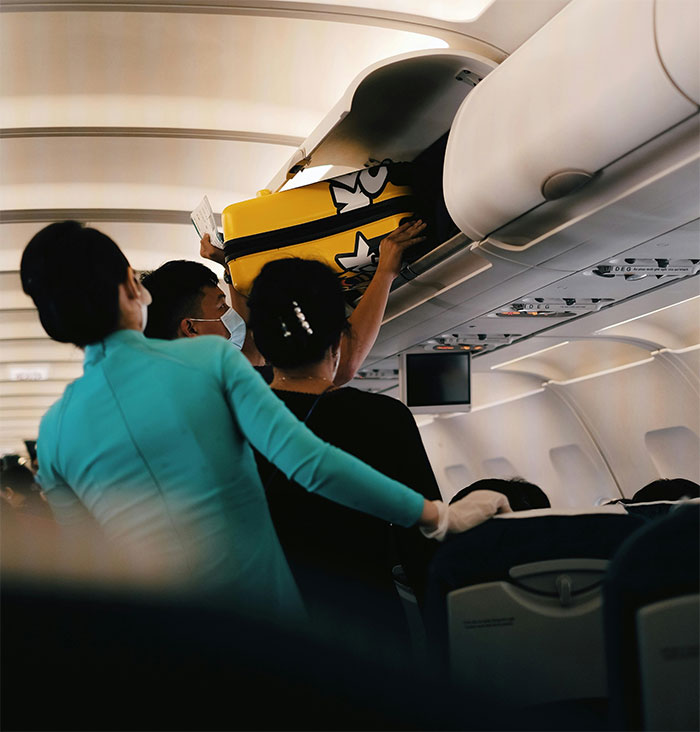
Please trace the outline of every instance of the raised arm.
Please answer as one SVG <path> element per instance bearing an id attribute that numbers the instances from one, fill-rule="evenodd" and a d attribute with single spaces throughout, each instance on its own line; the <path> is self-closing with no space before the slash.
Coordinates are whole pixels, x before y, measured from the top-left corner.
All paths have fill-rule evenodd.
<path id="1" fill-rule="evenodd" d="M 382 240 L 380 244 L 378 267 L 371 281 L 350 318 L 351 330 L 347 335 L 343 335 L 341 342 L 340 361 L 335 380 L 335 385 L 340 386 L 350 381 L 366 358 L 377 337 L 385 311 L 391 286 L 401 268 L 402 256 L 408 247 L 426 239 L 421 235 L 426 225 L 419 220 L 403 224 Z"/>

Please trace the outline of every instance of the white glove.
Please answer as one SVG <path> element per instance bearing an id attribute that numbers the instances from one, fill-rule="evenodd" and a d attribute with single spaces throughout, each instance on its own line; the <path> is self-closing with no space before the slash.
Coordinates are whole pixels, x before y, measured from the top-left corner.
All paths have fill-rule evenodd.
<path id="1" fill-rule="evenodd" d="M 476 490 L 448 507 L 441 501 L 432 501 L 438 510 L 439 518 L 437 529 L 427 530 L 421 526 L 421 531 L 426 537 L 442 541 L 448 533 L 461 533 L 482 523 L 495 514 L 511 512 L 511 508 L 505 495 L 494 491 L 484 490 Z"/>

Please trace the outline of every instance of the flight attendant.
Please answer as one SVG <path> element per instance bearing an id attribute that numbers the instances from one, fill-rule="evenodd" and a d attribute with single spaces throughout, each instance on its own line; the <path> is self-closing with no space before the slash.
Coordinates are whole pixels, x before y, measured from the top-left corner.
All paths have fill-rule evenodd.
<path id="1" fill-rule="evenodd" d="M 448 506 L 420 495 L 316 437 L 288 411 L 235 347 L 216 336 L 166 341 L 147 339 L 143 334 L 150 297 L 116 243 L 99 231 L 70 221 L 50 225 L 33 237 L 22 254 L 21 271 L 23 290 L 34 299 L 44 330 L 56 341 L 74 344 L 85 350 L 84 375 L 72 383 L 42 419 L 38 441 L 39 482 L 60 522 L 73 526 L 96 519 L 108 538 L 137 560 L 156 557 L 164 573 L 173 572 L 185 586 L 224 593 L 238 606 L 276 617 L 303 616 L 301 601 L 273 527 L 250 446 L 254 447 L 288 478 L 319 495 L 402 526 L 421 525 L 428 535 L 440 538 L 450 531 L 461 531 L 508 507 L 500 494 Z"/>

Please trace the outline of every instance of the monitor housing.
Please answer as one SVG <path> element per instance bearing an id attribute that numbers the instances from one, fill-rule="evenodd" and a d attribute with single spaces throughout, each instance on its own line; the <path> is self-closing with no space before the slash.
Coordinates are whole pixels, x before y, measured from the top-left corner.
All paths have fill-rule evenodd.
<path id="1" fill-rule="evenodd" d="M 467 412 L 471 410 L 471 353 L 465 350 L 435 351 L 415 350 L 402 353 L 399 357 L 399 377 L 400 399 L 414 414 L 433 414 Z"/>

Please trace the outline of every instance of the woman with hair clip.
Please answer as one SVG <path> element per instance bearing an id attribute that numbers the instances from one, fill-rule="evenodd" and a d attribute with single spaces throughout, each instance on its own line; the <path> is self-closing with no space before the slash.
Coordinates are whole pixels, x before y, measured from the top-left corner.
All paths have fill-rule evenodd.
<path id="1" fill-rule="evenodd" d="M 274 377 L 270 386 L 291 411 L 322 439 L 354 455 L 381 472 L 409 486 L 431 501 L 440 500 L 440 493 L 412 414 L 401 402 L 390 397 L 334 385 L 342 343 L 351 330 L 345 314 L 345 300 L 339 279 L 329 267 L 318 261 L 289 258 L 267 263 L 255 280 L 249 299 L 250 324 L 258 349 L 273 367 Z M 382 635 L 405 631 L 405 619 L 390 570 L 397 561 L 394 540 L 398 543 L 398 557 L 420 598 L 431 553 L 418 531 L 393 531 L 385 521 L 329 502 L 286 479 L 276 468 L 259 456 L 259 468 L 275 528 L 305 602 L 315 620 L 354 628 Z"/>
<path id="2" fill-rule="evenodd" d="M 95 519 L 108 537 L 138 563 L 144 558 L 159 562 L 166 577 L 171 572 L 180 586 L 212 591 L 238 605 L 278 619 L 304 617 L 299 595 L 277 540 L 254 462 L 251 445 L 289 477 L 319 495 L 408 527 L 417 523 L 439 536 L 471 526 L 478 514 L 426 501 L 422 496 L 318 439 L 285 409 L 237 349 L 218 336 L 168 341 L 146 339 L 143 334 L 150 297 L 116 243 L 98 231 L 71 221 L 49 225 L 32 238 L 21 257 L 21 278 L 24 291 L 34 299 L 43 327 L 53 339 L 85 348 L 84 372 L 42 418 L 38 440 L 39 481 L 59 522 L 75 527 Z M 495 503 L 478 515 L 489 516 L 501 507 Z"/>

